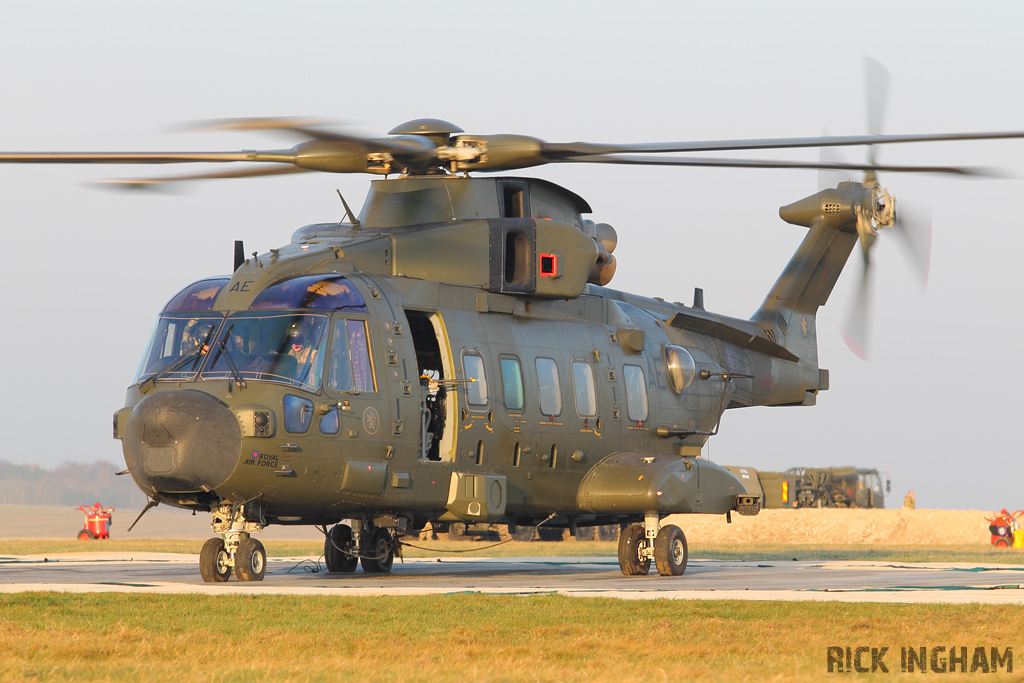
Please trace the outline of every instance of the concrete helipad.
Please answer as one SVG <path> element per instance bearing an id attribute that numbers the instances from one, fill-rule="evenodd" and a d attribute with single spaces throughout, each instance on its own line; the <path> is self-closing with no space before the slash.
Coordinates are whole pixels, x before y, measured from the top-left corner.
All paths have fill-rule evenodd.
<path id="1" fill-rule="evenodd" d="M 227 594 L 242 593 L 349 595 L 414 595 L 471 592 L 499 594 L 534 594 L 553 593 L 581 597 L 778 600 L 817 600 L 863 602 L 1001 603 L 1024 604 L 1024 567 L 1017 565 L 980 565 L 957 563 L 902 563 L 835 561 L 741 561 L 691 560 L 683 577 L 659 577 L 655 571 L 644 577 L 623 577 L 614 557 L 412 559 L 395 563 L 391 574 L 328 574 L 315 558 L 269 558 L 267 575 L 263 582 L 206 584 L 199 577 L 198 556 L 160 553 L 85 553 L 0 557 L 0 592 L 34 591 Z"/>

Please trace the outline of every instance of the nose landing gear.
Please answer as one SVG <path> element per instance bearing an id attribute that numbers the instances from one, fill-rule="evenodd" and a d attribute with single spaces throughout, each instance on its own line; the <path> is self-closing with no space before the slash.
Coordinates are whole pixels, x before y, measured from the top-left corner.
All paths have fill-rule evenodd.
<path id="1" fill-rule="evenodd" d="M 261 523 L 246 520 L 241 511 L 241 506 L 228 504 L 223 505 L 212 513 L 212 529 L 221 537 L 209 539 L 204 545 L 200 554 L 200 573 L 204 582 L 227 582 L 233 570 L 238 581 L 262 581 L 266 572 L 266 552 L 263 545 L 259 540 L 251 538 L 250 534 L 261 531 L 263 527 Z"/>

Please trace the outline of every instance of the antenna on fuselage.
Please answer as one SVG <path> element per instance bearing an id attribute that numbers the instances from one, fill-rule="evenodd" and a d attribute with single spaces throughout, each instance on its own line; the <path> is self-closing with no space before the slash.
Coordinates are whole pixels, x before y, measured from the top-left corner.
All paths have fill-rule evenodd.
<path id="1" fill-rule="evenodd" d="M 335 189 L 345 209 L 346 215 L 349 219 L 355 230 L 359 230 L 361 227 L 360 221 L 354 215 L 339 189 Z M 339 227 L 342 221 L 339 221 L 338 225 Z"/>

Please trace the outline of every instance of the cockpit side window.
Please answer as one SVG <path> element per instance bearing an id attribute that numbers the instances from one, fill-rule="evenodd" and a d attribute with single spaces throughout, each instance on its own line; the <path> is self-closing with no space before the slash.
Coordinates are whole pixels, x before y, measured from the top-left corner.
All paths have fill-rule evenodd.
<path id="1" fill-rule="evenodd" d="M 250 306 L 250 310 L 275 309 L 293 309 L 297 308 L 327 310 L 341 310 L 366 312 L 367 308 L 361 294 L 342 276 L 321 274 L 295 277 L 268 287 L 259 294 Z"/>
<path id="2" fill-rule="evenodd" d="M 333 340 L 329 363 L 327 389 L 336 392 L 355 392 L 364 393 L 376 391 L 376 386 L 369 346 L 367 320 L 336 318 L 333 322 Z"/>

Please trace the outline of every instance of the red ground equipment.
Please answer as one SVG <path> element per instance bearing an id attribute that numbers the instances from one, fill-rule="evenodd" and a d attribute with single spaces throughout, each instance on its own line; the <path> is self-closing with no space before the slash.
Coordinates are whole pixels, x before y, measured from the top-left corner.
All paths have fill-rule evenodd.
<path id="1" fill-rule="evenodd" d="M 1024 515 L 1024 509 L 1011 513 L 1004 508 L 995 517 L 985 517 L 990 523 L 989 528 L 991 536 L 990 542 L 993 546 L 1006 548 L 1015 547 L 1020 547 L 1021 541 L 1014 542 L 1016 536 L 1024 535 L 1024 529 L 1018 529 L 1017 519 Z"/>
<path id="2" fill-rule="evenodd" d="M 83 505 L 78 508 L 84 513 L 85 517 L 84 527 L 78 533 L 77 539 L 81 540 L 102 539 L 108 539 L 110 526 L 112 525 L 112 512 L 116 509 L 103 506 L 99 503 L 91 507 Z"/>

